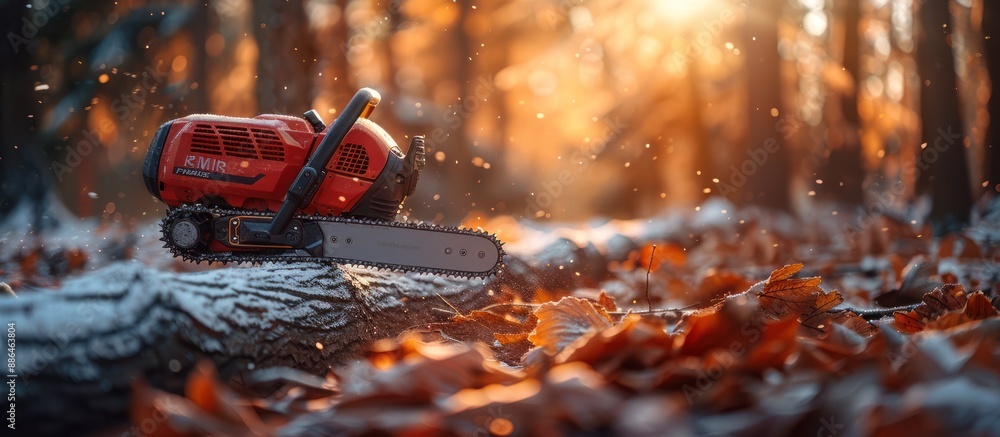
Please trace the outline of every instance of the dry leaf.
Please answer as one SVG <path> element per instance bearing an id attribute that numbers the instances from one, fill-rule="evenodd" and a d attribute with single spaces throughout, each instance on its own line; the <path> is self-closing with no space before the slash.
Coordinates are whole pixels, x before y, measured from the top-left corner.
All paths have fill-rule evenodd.
<path id="1" fill-rule="evenodd" d="M 894 320 L 898 329 L 907 333 L 921 332 L 928 324 L 940 318 L 949 312 L 959 310 L 964 311 L 968 299 L 963 286 L 959 284 L 947 284 L 923 296 L 922 303 L 912 310 L 907 312 L 894 312 Z M 932 326 L 939 329 L 954 326 L 970 320 L 958 315 L 950 315 L 940 322 Z"/>
<path id="2" fill-rule="evenodd" d="M 790 278 L 802 268 L 802 264 L 792 264 L 783 267 L 773 272 L 758 295 L 762 309 L 772 318 L 779 318 L 790 311 L 800 315 L 809 314 L 813 312 L 818 295 L 823 293 L 819 286 L 822 281 L 820 277 L 802 278 Z"/>
<path id="3" fill-rule="evenodd" d="M 498 358 L 507 363 L 516 364 L 532 345 L 528 340 L 528 336 L 538 320 L 531 314 L 523 321 L 510 314 L 501 315 L 490 311 L 473 311 L 466 315 L 456 315 L 448 322 L 425 325 L 424 329 L 441 332 L 446 338 L 461 342 L 477 342 L 491 348 Z"/>
<path id="4" fill-rule="evenodd" d="M 535 345 L 551 355 L 556 354 L 579 337 L 586 334 L 602 330 L 611 326 L 612 320 L 609 314 L 603 308 L 595 307 L 590 301 L 572 297 L 564 297 L 559 302 L 542 304 L 534 313 L 538 320 L 536 327 L 529 336 L 529 340 Z"/>
<path id="5" fill-rule="evenodd" d="M 979 320 L 998 315 L 998 311 L 994 307 L 989 299 L 984 295 L 982 291 L 977 291 L 977 292 L 968 297 L 965 308 L 964 313 L 973 320 Z"/>
<path id="6" fill-rule="evenodd" d="M 614 300 L 608 295 L 606 291 L 602 290 L 598 298 L 598 304 L 602 306 L 606 311 L 610 312 L 614 312 L 618 310 L 617 306 Z"/>
<path id="7" fill-rule="evenodd" d="M 738 275 L 729 271 L 720 271 L 713 269 L 706 273 L 698 288 L 698 298 L 703 302 L 710 302 L 716 299 L 729 295 L 735 294 L 747 290 L 753 283 Z"/>
<path id="8" fill-rule="evenodd" d="M 844 302 L 844 298 L 837 290 L 833 290 L 825 294 L 820 294 L 816 299 L 814 308 L 807 314 L 802 316 L 800 320 L 802 325 L 823 332 L 828 328 L 827 322 L 830 316 L 829 311 Z"/>

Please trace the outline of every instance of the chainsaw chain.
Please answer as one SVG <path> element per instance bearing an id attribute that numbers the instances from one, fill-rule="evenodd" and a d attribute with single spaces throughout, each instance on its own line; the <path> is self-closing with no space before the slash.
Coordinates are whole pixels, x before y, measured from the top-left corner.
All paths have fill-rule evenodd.
<path id="1" fill-rule="evenodd" d="M 488 272 L 477 273 L 446 269 L 409 266 L 333 257 L 300 256 L 292 254 L 265 254 L 250 252 L 202 252 L 182 249 L 171 244 L 168 233 L 172 223 L 188 214 L 208 214 L 214 217 L 229 216 L 246 216 L 273 217 L 274 213 L 263 211 L 209 207 L 199 204 L 187 204 L 179 207 L 168 209 L 167 215 L 161 222 L 161 240 L 165 243 L 163 247 L 169 249 L 174 257 L 180 257 L 184 260 L 199 263 L 203 261 L 210 263 L 217 262 L 224 264 L 233 263 L 249 263 L 256 265 L 270 262 L 293 263 L 297 262 L 336 263 L 352 266 L 366 267 L 390 271 L 440 274 L 460 278 L 483 278 L 493 276 L 505 268 L 503 244 L 492 234 L 483 231 L 418 223 L 411 223 L 319 215 L 297 215 L 293 218 L 308 222 L 335 222 L 353 224 L 362 224 L 414 229 L 439 231 L 484 237 L 493 242 L 499 252 L 498 263 Z"/>

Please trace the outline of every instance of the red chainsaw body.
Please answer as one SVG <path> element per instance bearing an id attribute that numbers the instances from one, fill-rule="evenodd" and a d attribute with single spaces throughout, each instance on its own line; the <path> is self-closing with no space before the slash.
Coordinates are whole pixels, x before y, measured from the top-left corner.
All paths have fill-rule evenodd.
<path id="1" fill-rule="evenodd" d="M 163 127 L 162 137 L 153 141 L 163 141 L 154 181 L 155 196 L 171 207 L 194 203 L 221 205 L 252 210 L 276 211 L 282 204 L 286 191 L 325 136 L 325 132 L 318 132 L 304 119 L 282 115 L 262 115 L 252 118 L 239 118 L 211 115 L 191 115 L 173 121 Z M 303 214 L 339 215 L 350 211 L 373 186 L 392 155 L 401 158 L 403 153 L 381 127 L 366 119 L 359 119 L 351 129 L 326 167 L 322 182 L 311 202 L 300 209 Z"/>
<path id="2" fill-rule="evenodd" d="M 143 181 L 150 194 L 171 207 L 162 223 L 164 245 L 185 258 L 213 261 L 248 259 L 233 254 L 257 251 L 272 255 L 278 252 L 296 252 L 291 256 L 317 258 L 329 257 L 327 244 L 336 244 L 336 234 L 328 242 L 320 222 L 357 223 L 350 220 L 334 220 L 334 216 L 362 219 L 373 223 L 394 221 L 406 197 L 413 193 L 425 160 L 424 138 L 418 135 L 411 138 L 408 154 L 404 155 L 390 136 L 369 117 L 382 98 L 374 89 L 362 88 L 351 99 L 334 122 L 328 126 L 314 109 L 304 113 L 302 118 L 268 114 L 247 119 L 214 115 L 192 115 L 169 121 L 156 130 L 146 154 L 142 169 Z M 345 236 L 346 244 L 350 245 L 353 237 Z"/>

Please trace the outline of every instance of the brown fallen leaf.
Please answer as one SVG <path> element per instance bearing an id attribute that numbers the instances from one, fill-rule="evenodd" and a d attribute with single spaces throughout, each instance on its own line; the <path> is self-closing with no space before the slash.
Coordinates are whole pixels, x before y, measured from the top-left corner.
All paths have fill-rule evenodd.
<path id="1" fill-rule="evenodd" d="M 852 311 L 841 311 L 833 313 L 830 320 L 833 323 L 841 325 L 866 339 L 870 338 L 878 332 L 878 327 Z"/>
<path id="2" fill-rule="evenodd" d="M 843 296 L 835 289 L 827 293 L 818 295 L 811 311 L 800 318 L 800 322 L 802 325 L 820 332 L 826 332 L 829 327 L 830 311 L 837 306 L 844 302 Z"/>
<path id="3" fill-rule="evenodd" d="M 464 315 L 457 315 L 447 322 L 424 325 L 424 329 L 439 332 L 447 338 L 460 342 L 477 342 L 491 348 L 496 356 L 504 362 L 516 364 L 532 345 L 527 336 L 534 329 L 537 319 L 532 313 L 523 319 L 516 317 L 511 314 L 498 314 L 491 311 L 476 310 Z"/>
<path id="4" fill-rule="evenodd" d="M 901 331 L 907 333 L 921 332 L 929 322 L 937 319 L 949 311 L 964 310 L 967 300 L 966 293 L 962 284 L 946 284 L 923 296 L 921 304 L 909 312 L 894 312 L 894 321 L 897 328 Z M 951 326 L 955 323 L 963 323 L 958 316 L 949 316 L 946 323 Z"/>
<path id="5" fill-rule="evenodd" d="M 678 353 L 684 355 L 701 356 L 714 348 L 728 348 L 731 344 L 749 341 L 754 343 L 759 336 L 759 325 L 761 324 L 758 300 L 751 294 L 744 294 L 728 298 L 719 305 L 712 308 L 694 314 L 688 317 L 679 324 L 677 331 L 685 333 Z"/>
<path id="6" fill-rule="evenodd" d="M 571 362 L 556 366 L 535 378 L 529 378 L 514 384 L 502 386 L 494 385 L 459 392 L 438 402 L 447 415 L 445 421 L 453 429 L 459 429 L 457 423 L 477 423 L 485 426 L 483 435 L 514 435 L 518 436 L 563 434 L 567 425 L 576 429 L 596 431 L 610 423 L 618 416 L 623 400 L 622 394 L 609 388 L 605 379 L 583 362 Z"/>
<path id="7" fill-rule="evenodd" d="M 612 318 L 605 309 L 599 306 L 595 307 L 590 301 L 573 297 L 565 297 L 557 302 L 544 303 L 536 309 L 534 314 L 538 319 L 538 323 L 527 339 L 550 355 L 557 354 L 580 336 L 605 329 L 612 325 Z"/>
<path id="8" fill-rule="evenodd" d="M 133 382 L 133 396 L 130 410 L 132 422 L 143 434 L 159 437 L 197 435 L 240 435 L 253 436 L 272 435 L 274 431 L 271 427 L 263 422 L 251 406 L 253 401 L 241 398 L 219 381 L 213 363 L 202 360 L 189 375 L 185 391 L 186 397 L 170 394 L 150 387 L 143 381 Z"/>
<path id="9" fill-rule="evenodd" d="M 982 291 L 978 291 L 970 295 L 966 303 L 964 313 L 973 320 L 979 320 L 998 315 L 998 311 L 993 305 L 989 298 L 988 299 Z"/>
<path id="10" fill-rule="evenodd" d="M 665 329 L 667 325 L 660 319 L 648 318 L 635 315 L 630 315 L 621 322 L 592 336 L 582 337 L 561 352 L 554 360 L 557 363 L 576 361 L 586 362 L 599 372 L 608 376 L 624 369 L 637 369 L 655 367 L 674 355 L 675 336 L 668 334 Z"/>
<path id="11" fill-rule="evenodd" d="M 519 373 L 504 367 L 493 358 L 488 349 L 477 343 L 468 344 L 437 342 L 431 343 L 422 341 L 416 334 L 405 334 L 395 345 L 395 350 L 390 351 L 387 344 L 380 345 L 382 352 L 370 356 L 377 357 L 391 354 L 395 359 L 367 360 L 353 363 L 345 367 L 334 370 L 344 399 L 361 402 L 365 399 L 383 396 L 400 396 L 407 398 L 424 399 L 434 395 L 450 394 L 462 389 L 497 383 L 508 383 L 518 378 Z"/>
<path id="12" fill-rule="evenodd" d="M 992 317 L 997 315 L 997 311 L 991 304 L 982 292 L 976 292 L 967 299 L 964 309 L 949 311 L 926 323 L 924 329 L 935 329 L 939 330 L 952 328 L 961 325 L 974 321 Z"/>
<path id="13" fill-rule="evenodd" d="M 698 299 L 703 302 L 709 302 L 725 296 L 735 294 L 746 290 L 754 284 L 745 278 L 730 271 L 711 269 L 705 275 L 698 287 L 697 292 Z"/>
<path id="14" fill-rule="evenodd" d="M 914 315 L 913 310 L 908 312 L 897 312 L 893 314 L 894 322 L 896 328 L 905 333 L 915 333 L 923 330 L 925 323 L 920 317 Z"/>
<path id="15" fill-rule="evenodd" d="M 810 314 L 815 310 L 818 296 L 825 293 L 819 286 L 822 281 L 820 277 L 802 278 L 792 278 L 793 275 L 802 269 L 802 264 L 791 264 L 775 270 L 763 286 L 763 290 L 758 293 L 762 310 L 771 317 L 777 319 L 790 312 L 800 315 Z"/>
<path id="16" fill-rule="evenodd" d="M 618 310 L 618 308 L 613 298 L 608 295 L 606 291 L 602 290 L 598 298 L 598 304 L 602 306 L 606 311 L 610 312 L 614 312 Z"/>
<path id="17" fill-rule="evenodd" d="M 781 369 L 787 359 L 798 350 L 797 336 L 799 325 L 796 317 L 789 316 L 782 319 L 764 324 L 759 340 L 755 342 L 747 341 L 745 346 L 748 351 L 741 367 L 746 370 L 758 372 L 773 368 Z"/>

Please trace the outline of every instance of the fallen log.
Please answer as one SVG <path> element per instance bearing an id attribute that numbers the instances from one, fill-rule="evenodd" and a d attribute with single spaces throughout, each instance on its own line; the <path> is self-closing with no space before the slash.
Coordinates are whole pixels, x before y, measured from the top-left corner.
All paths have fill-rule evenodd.
<path id="1" fill-rule="evenodd" d="M 394 337 L 409 327 L 447 319 L 456 311 L 465 312 L 497 302 L 500 293 L 520 293 L 543 283 L 572 287 L 577 278 L 566 266 L 587 266 L 597 255 L 593 246 L 583 246 L 555 236 L 507 258 L 508 268 L 501 276 L 487 280 L 470 280 L 308 263 L 229 268 L 190 273 L 162 272 L 138 262 L 119 262 L 62 283 L 58 289 L 22 294 L 17 298 L 0 299 L 0 311 L 4 322 L 13 324 L 16 361 L 16 405 L 18 429 L 47 434 L 84 429 L 96 429 L 125 421 L 132 381 L 139 377 L 164 390 L 181 392 L 187 371 L 202 357 L 213 360 L 223 377 L 238 379 L 244 371 L 273 367 L 292 367 L 322 376 L 329 368 L 354 360 L 372 340 Z"/>

